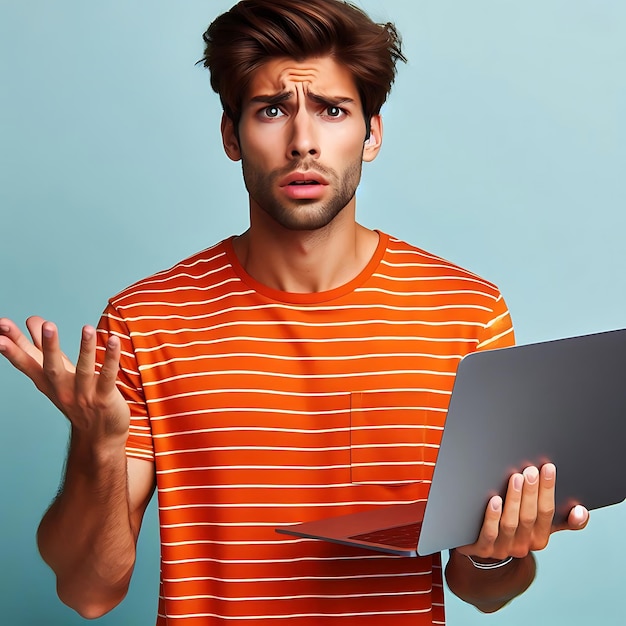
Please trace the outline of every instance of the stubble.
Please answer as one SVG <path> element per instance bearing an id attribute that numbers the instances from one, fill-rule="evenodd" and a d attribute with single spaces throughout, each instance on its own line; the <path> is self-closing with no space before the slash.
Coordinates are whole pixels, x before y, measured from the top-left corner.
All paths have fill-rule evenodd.
<path id="1" fill-rule="evenodd" d="M 246 158 L 242 156 L 242 168 L 245 185 L 250 196 L 263 211 L 285 229 L 300 231 L 313 231 L 324 227 L 331 223 L 352 200 L 360 181 L 362 169 L 362 158 L 355 159 L 340 174 L 334 170 L 317 164 L 299 162 L 293 163 L 287 168 L 267 173 L 252 165 Z M 276 189 L 279 181 L 294 171 L 313 171 L 322 175 L 329 184 L 332 194 L 329 198 L 322 200 L 290 200 L 277 197 Z"/>

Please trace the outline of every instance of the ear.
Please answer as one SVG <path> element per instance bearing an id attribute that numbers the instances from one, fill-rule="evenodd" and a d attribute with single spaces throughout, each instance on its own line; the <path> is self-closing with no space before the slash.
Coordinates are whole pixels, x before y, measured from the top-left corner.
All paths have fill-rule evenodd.
<path id="1" fill-rule="evenodd" d="M 364 143 L 363 161 L 370 162 L 374 160 L 378 154 L 382 145 L 383 129 L 382 116 L 380 114 L 372 116 L 370 123 L 370 131 L 368 140 Z"/>
<path id="2" fill-rule="evenodd" d="M 241 152 L 239 142 L 232 119 L 223 112 L 221 120 L 221 131 L 224 150 L 229 158 L 234 161 L 239 161 L 241 158 Z"/>

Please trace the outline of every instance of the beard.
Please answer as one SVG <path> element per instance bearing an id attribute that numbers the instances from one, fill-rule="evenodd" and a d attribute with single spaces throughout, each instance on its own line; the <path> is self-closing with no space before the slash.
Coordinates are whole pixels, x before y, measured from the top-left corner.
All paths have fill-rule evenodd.
<path id="1" fill-rule="evenodd" d="M 286 230 L 311 231 L 325 227 L 333 221 L 353 198 L 361 178 L 362 158 L 355 159 L 339 174 L 334 170 L 315 163 L 301 161 L 293 163 L 288 167 L 268 173 L 252 164 L 242 154 L 242 169 L 245 186 L 250 196 L 264 212 Z M 324 176 L 333 192 L 331 197 L 324 200 L 305 199 L 301 200 L 290 200 L 277 197 L 276 192 L 278 181 L 296 170 L 301 171 L 314 171 Z"/>

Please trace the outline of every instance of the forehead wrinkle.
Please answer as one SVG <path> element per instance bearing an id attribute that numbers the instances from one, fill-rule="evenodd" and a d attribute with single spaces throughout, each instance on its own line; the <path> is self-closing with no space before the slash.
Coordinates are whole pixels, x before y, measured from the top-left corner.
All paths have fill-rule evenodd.
<path id="1" fill-rule="evenodd" d="M 312 102 L 323 105 L 332 106 L 357 103 L 360 99 L 353 81 L 353 77 L 343 72 L 339 72 L 336 81 L 333 72 L 337 71 L 336 63 L 328 63 L 326 59 L 312 59 L 310 64 L 305 61 L 301 62 L 290 59 L 271 60 L 261 68 L 253 81 L 249 93 L 249 101 L 264 102 L 270 104 L 279 104 L 290 100 L 294 98 L 298 100 L 303 97 Z"/>
<path id="2" fill-rule="evenodd" d="M 310 67 L 312 68 L 288 68 L 281 72 L 279 79 L 283 84 L 287 81 L 294 82 L 311 82 L 319 78 L 320 72 L 317 68 Z"/>
<path id="3" fill-rule="evenodd" d="M 315 69 L 310 70 L 300 69 L 294 70 L 290 69 L 280 74 L 279 78 L 282 93 L 293 93 L 290 88 L 288 82 L 300 84 L 307 98 L 319 104 L 329 104 L 336 105 L 354 102 L 354 99 L 348 96 L 340 95 L 332 95 L 325 93 L 323 88 L 318 90 L 315 84 L 315 79 L 319 79 L 321 72 Z M 296 91 L 298 91 L 298 87 L 294 85 Z"/>

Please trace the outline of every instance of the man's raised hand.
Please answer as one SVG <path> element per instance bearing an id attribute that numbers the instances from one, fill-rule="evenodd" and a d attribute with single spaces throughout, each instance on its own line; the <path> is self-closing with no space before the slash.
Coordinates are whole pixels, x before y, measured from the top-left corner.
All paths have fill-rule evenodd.
<path id="1" fill-rule="evenodd" d="M 32 341 L 23 334 L 14 322 L 6 318 L 0 319 L 0 352 L 17 369 L 26 375 L 36 386 L 68 419 L 76 431 L 97 441 L 126 438 L 129 425 L 129 408 L 116 387 L 120 356 L 120 342 L 118 337 L 112 335 L 108 338 L 105 356 L 100 372 L 96 373 L 96 329 L 86 325 L 82 330 L 79 356 L 76 366 L 61 352 L 57 328 L 54 324 L 33 315 L 26 322 Z"/>

